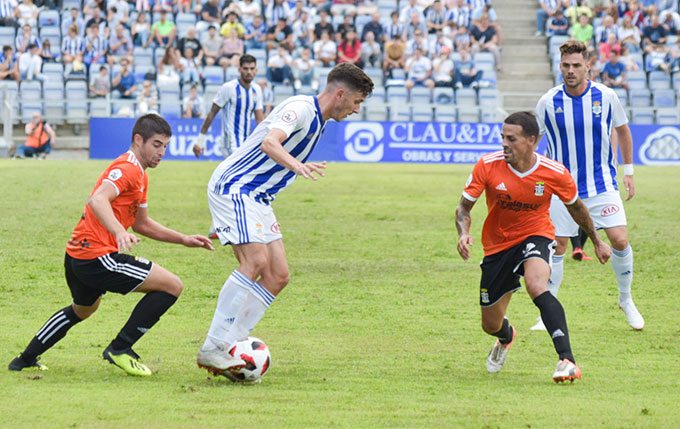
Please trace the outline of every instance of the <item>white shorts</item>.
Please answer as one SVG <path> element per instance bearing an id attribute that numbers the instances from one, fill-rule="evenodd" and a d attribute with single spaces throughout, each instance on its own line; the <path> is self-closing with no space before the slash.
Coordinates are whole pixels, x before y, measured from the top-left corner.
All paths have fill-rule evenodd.
<path id="1" fill-rule="evenodd" d="M 623 205 L 620 195 L 618 191 L 612 191 L 599 194 L 593 197 L 582 199 L 588 210 L 596 229 L 606 229 L 621 226 L 626 226 L 627 222 Z M 555 228 L 555 235 L 559 237 L 572 237 L 578 235 L 578 224 L 573 220 L 565 206 L 559 198 L 553 195 L 550 208 L 550 216 Z"/>
<path id="2" fill-rule="evenodd" d="M 222 245 L 233 244 L 258 243 L 267 244 L 282 238 L 279 224 L 270 205 L 260 203 L 250 196 L 243 194 L 234 194 L 226 195 L 216 194 L 209 190 L 208 195 L 209 208 L 213 219 L 212 223 Z"/>

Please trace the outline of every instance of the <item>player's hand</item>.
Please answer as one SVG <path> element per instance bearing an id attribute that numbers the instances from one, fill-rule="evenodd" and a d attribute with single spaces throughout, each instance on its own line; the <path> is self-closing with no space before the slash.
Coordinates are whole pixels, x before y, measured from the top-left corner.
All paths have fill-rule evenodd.
<path id="1" fill-rule="evenodd" d="M 203 153 L 206 143 L 206 135 L 202 133 L 200 133 L 197 137 L 195 141 L 194 145 L 192 149 L 194 153 L 198 159 L 202 152 Z"/>
<path id="2" fill-rule="evenodd" d="M 459 237 L 457 248 L 459 254 L 463 260 L 467 261 L 470 257 L 470 248 L 473 244 L 473 239 L 470 235 L 464 234 Z"/>
<path id="3" fill-rule="evenodd" d="M 611 255 L 611 249 L 609 245 L 607 245 L 603 240 L 598 240 L 598 243 L 594 243 L 594 247 L 595 253 L 597 258 L 601 264 L 605 264 L 609 259 Z"/>
<path id="4" fill-rule="evenodd" d="M 204 248 L 208 250 L 215 250 L 210 239 L 206 237 L 199 235 L 191 235 L 189 236 L 184 236 L 182 244 L 188 247 L 200 247 Z"/>
<path id="5" fill-rule="evenodd" d="M 298 175 L 302 176 L 307 179 L 311 178 L 311 179 L 315 181 L 319 179 L 312 173 L 316 173 L 320 177 L 325 177 L 325 173 L 321 170 L 327 168 L 327 163 L 328 162 L 324 161 L 320 163 L 315 162 L 311 162 L 306 164 L 300 163 L 295 167 L 293 171 Z"/>
<path id="6" fill-rule="evenodd" d="M 628 201 L 632 199 L 635 194 L 635 189 L 633 176 L 631 175 L 624 175 L 623 178 L 624 187 L 628 193 L 628 198 L 627 196 L 626 201 Z"/>
<path id="7" fill-rule="evenodd" d="M 125 231 L 119 234 L 115 237 L 119 252 L 132 251 L 135 245 L 136 245 L 142 240 L 132 233 Z"/>
<path id="8" fill-rule="evenodd" d="M 203 152 L 203 148 L 199 147 L 198 145 L 194 145 L 192 149 L 194 154 L 195 154 L 196 158 L 199 158 L 200 156 Z"/>

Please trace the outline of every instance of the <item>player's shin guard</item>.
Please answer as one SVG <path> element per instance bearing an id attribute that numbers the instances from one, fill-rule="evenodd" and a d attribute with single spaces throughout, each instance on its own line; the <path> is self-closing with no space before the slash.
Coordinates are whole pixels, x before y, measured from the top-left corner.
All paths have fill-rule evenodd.
<path id="1" fill-rule="evenodd" d="M 238 313 L 244 304 L 250 290 L 251 290 L 253 282 L 237 270 L 234 270 L 221 289 L 213 319 L 204 346 L 205 349 L 219 345 L 223 348 L 229 345 L 224 340 Z"/>
<path id="2" fill-rule="evenodd" d="M 617 279 L 619 291 L 619 298 L 621 303 L 631 298 L 631 288 L 633 277 L 633 252 L 631 247 L 629 244 L 626 249 L 619 251 L 612 248 L 611 263 Z"/>
<path id="3" fill-rule="evenodd" d="M 559 360 L 567 359 L 575 363 L 573 355 L 571 350 L 566 319 L 564 310 L 560 302 L 549 292 L 547 291 L 542 294 L 533 300 L 534 304 L 539 308 L 543 322 L 554 344 L 555 349 L 559 356 Z"/>
<path id="4" fill-rule="evenodd" d="M 556 298 L 561 284 L 563 279 L 564 267 L 564 255 L 557 255 L 553 254 L 552 259 L 552 263 L 550 279 L 548 285 L 549 290 L 551 294 Z"/>
<path id="5" fill-rule="evenodd" d="M 48 320 L 38 332 L 21 355 L 21 359 L 26 363 L 30 363 L 50 348 L 65 336 L 69 329 L 82 320 L 75 314 L 71 305 L 70 305 L 58 311 L 52 316 Z"/>
<path id="6" fill-rule="evenodd" d="M 137 304 L 125 325 L 110 345 L 115 350 L 122 350 L 130 347 L 159 320 L 162 315 L 176 302 L 177 297 L 171 294 L 160 291 L 154 291 L 146 294 Z"/>
<path id="7" fill-rule="evenodd" d="M 254 281 L 253 286 L 235 320 L 225 338 L 225 341 L 230 344 L 246 339 L 249 333 L 253 330 L 275 298 L 271 293 L 258 283 Z"/>
<path id="8" fill-rule="evenodd" d="M 513 331 L 511 326 L 507 318 L 504 318 L 503 323 L 501 328 L 498 332 L 491 334 L 498 338 L 501 344 L 507 344 L 513 341 Z"/>

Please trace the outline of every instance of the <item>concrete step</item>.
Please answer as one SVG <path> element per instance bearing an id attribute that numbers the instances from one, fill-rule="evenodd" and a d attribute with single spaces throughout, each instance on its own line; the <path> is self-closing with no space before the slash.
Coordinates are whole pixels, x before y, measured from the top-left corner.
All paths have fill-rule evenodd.
<path id="1" fill-rule="evenodd" d="M 513 45 L 503 44 L 502 49 L 502 54 L 505 56 L 509 56 L 525 58 L 537 58 L 536 62 L 543 61 L 549 59 L 545 51 L 542 47 L 528 47 L 524 45 L 519 45 L 511 44 Z"/>
<path id="2" fill-rule="evenodd" d="M 521 110 L 534 110 L 539 99 L 542 94 L 538 95 L 534 96 L 526 96 L 504 95 L 503 101 L 504 105 L 504 109 L 509 112 L 513 112 Z"/>
<path id="3" fill-rule="evenodd" d="M 528 49 L 536 49 L 545 52 L 547 55 L 547 43 L 545 37 L 534 37 L 532 31 L 531 35 L 520 35 L 514 32 L 509 32 L 504 34 L 503 38 L 502 47 L 504 48 L 507 46 L 522 46 Z"/>
<path id="4" fill-rule="evenodd" d="M 525 12 L 519 12 L 514 16 L 504 16 L 499 14 L 498 21 L 502 28 L 508 31 L 518 32 L 528 28 L 532 35 L 535 30 L 536 26 L 535 11 L 533 16 Z"/>
<path id="5" fill-rule="evenodd" d="M 554 85 L 552 79 L 527 79 L 523 80 L 500 80 L 498 83 L 498 87 L 501 91 L 516 92 L 525 92 L 529 93 L 544 92 L 553 87 Z"/>

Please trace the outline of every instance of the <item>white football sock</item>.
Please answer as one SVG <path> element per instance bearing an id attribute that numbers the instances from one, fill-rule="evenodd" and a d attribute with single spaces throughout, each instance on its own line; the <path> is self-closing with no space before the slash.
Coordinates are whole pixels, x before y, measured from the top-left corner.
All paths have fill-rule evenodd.
<path id="1" fill-rule="evenodd" d="M 611 263 L 618 283 L 619 293 L 619 301 L 623 302 L 631 298 L 631 288 L 633 277 L 633 252 L 631 247 L 629 244 L 626 249 L 619 251 L 612 248 Z"/>
<path id="2" fill-rule="evenodd" d="M 230 346 L 238 341 L 245 340 L 256 325 L 260 321 L 267 309 L 271 304 L 275 297 L 261 285 L 254 281 L 253 286 L 235 320 L 224 339 Z"/>
<path id="3" fill-rule="evenodd" d="M 251 290 L 253 282 L 237 270 L 234 270 L 224 284 L 219 294 L 216 308 L 212 322 L 207 336 L 203 346 L 204 349 L 212 349 L 216 347 L 224 348 L 229 345 L 224 340 L 239 311 L 243 305 L 250 290 Z"/>
<path id="4" fill-rule="evenodd" d="M 548 284 L 548 288 L 551 294 L 556 298 L 563 278 L 564 270 L 564 255 L 552 255 L 552 266 L 550 278 Z"/>

